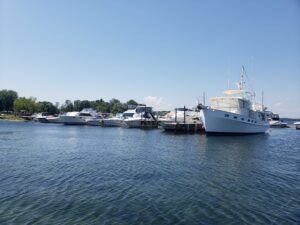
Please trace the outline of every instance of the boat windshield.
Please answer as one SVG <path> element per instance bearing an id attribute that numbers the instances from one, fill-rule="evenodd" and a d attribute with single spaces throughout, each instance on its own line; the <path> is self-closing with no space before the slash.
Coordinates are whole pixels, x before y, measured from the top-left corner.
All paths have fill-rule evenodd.
<path id="1" fill-rule="evenodd" d="M 242 111 L 246 111 L 250 109 L 251 109 L 251 103 L 249 100 L 241 98 L 235 97 L 216 97 L 218 98 L 214 98 L 210 99 L 211 103 L 211 108 L 221 110 L 230 112 L 235 113 L 241 113 Z"/>

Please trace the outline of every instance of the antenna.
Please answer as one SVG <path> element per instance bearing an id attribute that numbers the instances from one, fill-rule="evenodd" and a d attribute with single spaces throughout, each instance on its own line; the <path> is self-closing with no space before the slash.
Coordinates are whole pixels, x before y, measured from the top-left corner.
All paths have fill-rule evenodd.
<path id="1" fill-rule="evenodd" d="M 262 111 L 264 111 L 264 91 L 262 91 Z"/>
<path id="2" fill-rule="evenodd" d="M 199 106 L 199 104 L 205 106 L 205 101 L 206 97 L 205 96 L 205 92 L 203 92 L 203 95 L 198 97 L 197 99 L 198 103 Z M 201 102 L 200 99 L 202 96 L 202 104 L 199 102 Z"/>
<path id="3" fill-rule="evenodd" d="M 239 89 L 242 90 L 244 89 L 244 83 L 245 85 L 244 78 L 245 73 L 246 74 L 244 66 L 242 66 L 241 81 L 240 79 L 239 85 Z"/>

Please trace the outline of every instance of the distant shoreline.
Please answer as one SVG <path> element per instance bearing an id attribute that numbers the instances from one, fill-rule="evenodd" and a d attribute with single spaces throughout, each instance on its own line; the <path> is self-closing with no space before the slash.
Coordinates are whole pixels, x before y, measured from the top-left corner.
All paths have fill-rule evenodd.
<path id="1" fill-rule="evenodd" d="M 26 122 L 26 120 L 16 116 L 12 115 L 1 115 L 0 117 L 0 121 L 5 121 L 20 122 Z"/>

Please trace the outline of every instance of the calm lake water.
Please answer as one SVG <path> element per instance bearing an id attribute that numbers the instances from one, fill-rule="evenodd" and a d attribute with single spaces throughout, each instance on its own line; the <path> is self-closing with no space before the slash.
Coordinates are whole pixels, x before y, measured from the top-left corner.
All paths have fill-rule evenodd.
<path id="1" fill-rule="evenodd" d="M 153 224 L 300 224 L 300 131 L 293 129 L 272 129 L 269 133 L 261 135 L 228 137 L 199 135 L 178 135 L 166 133 L 161 130 L 147 130 L 56 125 L 52 124 L 5 122 L 0 122 L 0 224 Z"/>

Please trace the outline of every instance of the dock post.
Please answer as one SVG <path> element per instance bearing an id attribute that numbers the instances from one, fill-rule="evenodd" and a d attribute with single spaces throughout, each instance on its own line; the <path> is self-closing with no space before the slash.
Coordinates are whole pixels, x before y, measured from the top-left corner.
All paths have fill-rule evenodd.
<path id="1" fill-rule="evenodd" d="M 186 119 L 186 108 L 184 104 L 184 131 L 187 132 Z"/>

